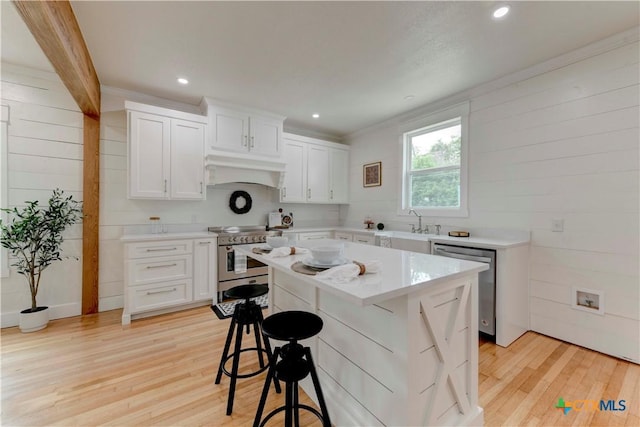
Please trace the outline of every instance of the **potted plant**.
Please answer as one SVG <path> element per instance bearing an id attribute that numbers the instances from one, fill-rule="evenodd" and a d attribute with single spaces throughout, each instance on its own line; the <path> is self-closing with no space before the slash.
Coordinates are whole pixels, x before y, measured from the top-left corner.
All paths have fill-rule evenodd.
<path id="1" fill-rule="evenodd" d="M 66 196 L 62 190 L 56 188 L 50 198 L 46 207 L 40 207 L 38 201 L 27 201 L 25 207 L 1 210 L 9 214 L 10 220 L 5 222 L 0 219 L 1 246 L 8 250 L 16 261 L 11 265 L 17 268 L 17 272 L 26 277 L 31 295 L 31 307 L 22 311 L 20 315 L 19 326 L 22 332 L 31 332 L 46 328 L 49 318 L 48 307 L 38 307 L 36 299 L 42 276 L 42 272 L 54 262 L 62 259 L 60 247 L 63 241 L 63 233 L 67 227 L 80 221 L 82 214 L 81 202 L 74 200 L 72 196 Z"/>

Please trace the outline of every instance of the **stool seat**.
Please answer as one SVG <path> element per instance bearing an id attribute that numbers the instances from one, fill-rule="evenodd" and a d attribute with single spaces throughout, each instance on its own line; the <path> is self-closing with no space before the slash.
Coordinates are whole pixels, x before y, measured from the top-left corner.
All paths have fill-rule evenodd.
<path id="1" fill-rule="evenodd" d="M 286 311 L 273 314 L 267 317 L 262 324 L 262 330 L 264 335 L 277 340 L 286 341 L 296 341 L 305 339 L 316 335 L 323 329 L 323 322 L 321 318 L 313 313 L 302 311 Z"/>
<path id="2" fill-rule="evenodd" d="M 234 287 L 229 289 L 225 291 L 225 295 L 229 298 L 234 299 L 248 299 L 264 295 L 268 293 L 268 286 L 261 284 L 252 284 L 250 285 L 243 285 Z"/>

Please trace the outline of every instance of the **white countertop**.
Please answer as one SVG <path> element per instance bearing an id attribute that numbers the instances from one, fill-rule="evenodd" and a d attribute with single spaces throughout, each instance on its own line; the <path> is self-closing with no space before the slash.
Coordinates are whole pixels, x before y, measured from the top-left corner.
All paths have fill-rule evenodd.
<path id="1" fill-rule="evenodd" d="M 519 236 L 498 236 L 494 237 L 482 236 L 473 236 L 468 238 L 452 237 L 445 235 L 421 234 L 399 231 L 383 231 L 334 226 L 328 227 L 311 227 L 284 229 L 283 232 L 285 235 L 294 233 L 317 232 L 326 232 L 339 231 L 346 232 L 415 240 L 428 241 L 466 246 L 478 247 L 494 249 L 501 249 L 529 244 L 529 239 Z M 174 232 L 155 234 L 127 234 L 122 236 L 120 240 L 124 242 L 133 241 L 146 241 L 161 240 L 184 239 L 207 238 L 217 237 L 216 233 L 205 231 Z"/>
<path id="2" fill-rule="evenodd" d="M 335 283 L 328 279 L 320 279 L 316 277 L 295 272 L 290 268 L 292 264 L 310 256 L 309 253 L 284 257 L 272 257 L 251 253 L 252 247 L 264 247 L 264 244 L 243 245 L 235 246 L 236 251 L 256 259 L 274 268 L 296 276 L 301 280 L 362 306 L 369 305 L 418 291 L 442 282 L 451 280 L 488 269 L 486 264 L 443 257 L 340 241 L 331 241 L 331 243 L 345 244 L 344 256 L 348 259 L 361 262 L 376 261 L 382 262 L 382 272 L 362 275 L 348 283 Z"/>
<path id="3" fill-rule="evenodd" d="M 528 245 L 530 242 L 528 237 L 524 237 L 518 234 L 511 236 L 506 235 L 498 236 L 472 236 L 467 238 L 455 237 L 451 237 L 445 234 L 440 235 L 432 234 L 423 234 L 400 231 L 382 231 L 335 226 L 333 227 L 316 227 L 294 228 L 283 230 L 284 233 L 300 233 L 311 232 L 338 231 L 365 234 L 388 237 L 453 244 L 461 246 L 469 246 L 496 249 L 501 249 L 523 245 Z"/>

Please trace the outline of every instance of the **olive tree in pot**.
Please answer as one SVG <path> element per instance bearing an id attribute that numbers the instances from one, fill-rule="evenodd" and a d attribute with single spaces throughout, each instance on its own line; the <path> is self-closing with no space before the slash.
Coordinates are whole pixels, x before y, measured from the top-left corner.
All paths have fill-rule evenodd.
<path id="1" fill-rule="evenodd" d="M 66 196 L 62 190 L 56 188 L 50 198 L 46 207 L 40 207 L 38 201 L 28 201 L 23 208 L 1 209 L 9 214 L 10 220 L 4 222 L 0 219 L 1 246 L 6 248 L 15 260 L 11 265 L 16 267 L 17 272 L 25 277 L 28 283 L 31 295 L 31 307 L 20 312 L 19 324 L 21 332 L 31 332 L 46 328 L 49 318 L 48 307 L 39 307 L 36 302 L 43 271 L 55 261 L 62 260 L 61 251 L 61 245 L 63 241 L 63 233 L 67 227 L 79 222 L 82 217 L 82 211 L 81 202 L 74 200 L 72 196 Z"/>

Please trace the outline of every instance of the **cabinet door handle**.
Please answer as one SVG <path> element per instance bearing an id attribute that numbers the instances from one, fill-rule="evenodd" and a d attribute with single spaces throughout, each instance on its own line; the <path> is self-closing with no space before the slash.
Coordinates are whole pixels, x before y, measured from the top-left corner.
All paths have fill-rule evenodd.
<path id="1" fill-rule="evenodd" d="M 172 251 L 177 250 L 177 247 L 174 247 L 170 248 L 166 248 L 150 249 L 146 249 L 146 252 L 151 252 L 168 251 Z"/>
<path id="2" fill-rule="evenodd" d="M 307 198 L 310 199 L 311 197 L 311 190 L 312 189 L 308 188 L 307 193 Z"/>
<path id="3" fill-rule="evenodd" d="M 283 187 L 283 198 L 286 198 L 286 187 Z"/>
<path id="4" fill-rule="evenodd" d="M 250 148 L 254 148 L 254 136 L 251 136 L 250 140 L 251 140 L 250 144 Z"/>
<path id="5" fill-rule="evenodd" d="M 164 193 L 167 193 L 167 181 L 165 178 L 164 183 Z"/>
<path id="6" fill-rule="evenodd" d="M 200 245 L 208 245 L 212 242 L 206 241 L 202 241 L 204 242 L 199 242 Z"/>
<path id="7" fill-rule="evenodd" d="M 175 292 L 178 289 L 176 288 L 171 288 L 173 289 L 169 289 L 157 291 L 149 291 L 145 294 L 147 295 L 151 295 L 158 294 Z"/>
<path id="8" fill-rule="evenodd" d="M 203 194 L 203 182 L 200 182 L 200 194 Z"/>
<path id="9" fill-rule="evenodd" d="M 330 198 L 333 199 L 333 190 L 330 190 Z"/>
<path id="10" fill-rule="evenodd" d="M 165 268 L 177 266 L 177 264 L 175 263 L 171 264 L 162 265 L 150 266 L 145 267 L 148 269 Z"/>
<path id="11" fill-rule="evenodd" d="M 248 139 L 247 135 L 244 135 L 244 141 L 243 146 L 245 146 L 246 148 L 247 144 L 247 139 Z"/>

